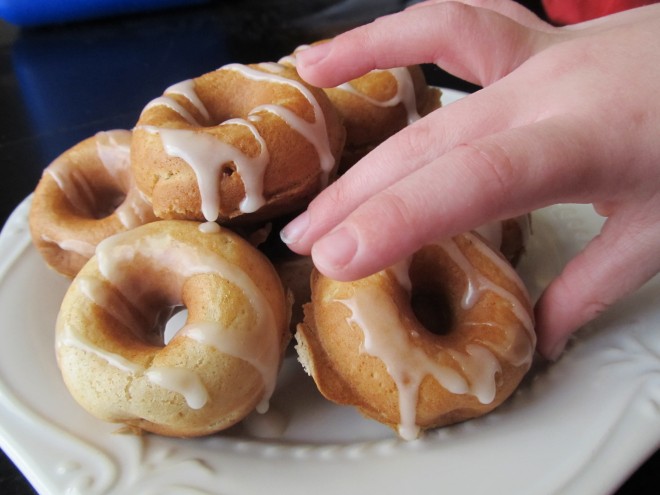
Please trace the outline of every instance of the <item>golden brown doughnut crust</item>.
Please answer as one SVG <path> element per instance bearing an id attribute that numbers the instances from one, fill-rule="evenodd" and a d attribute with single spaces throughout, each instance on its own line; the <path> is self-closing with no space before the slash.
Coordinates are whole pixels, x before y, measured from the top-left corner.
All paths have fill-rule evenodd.
<path id="1" fill-rule="evenodd" d="M 340 115 L 346 128 L 346 142 L 342 156 L 339 173 L 343 172 L 385 140 L 414 121 L 441 107 L 441 90 L 427 84 L 422 68 L 418 65 L 382 70 L 374 70 L 336 87 L 323 88 Z M 296 54 L 309 46 L 301 45 L 292 54 L 281 58 L 280 63 L 294 67 L 297 63 Z M 320 40 L 311 45 L 324 43 L 330 40 Z"/>
<path id="2" fill-rule="evenodd" d="M 138 191 L 132 189 L 130 200 L 126 196 L 133 187 L 129 164 L 115 163 L 114 174 L 110 165 L 104 163 L 99 153 L 99 146 L 108 146 L 110 153 L 126 155 L 114 157 L 116 161 L 128 160 L 131 135 L 130 131 L 114 130 L 100 133 L 82 141 L 63 153 L 46 168 L 34 192 L 29 217 L 29 224 L 33 242 L 48 265 L 61 274 L 72 277 L 76 274 L 93 253 L 95 246 L 102 240 L 111 235 L 156 219 L 151 208 L 139 195 Z M 127 217 L 120 216 L 115 208 L 123 202 L 133 202 L 127 205 Z M 116 139 L 119 143 L 115 147 L 112 143 L 98 144 L 104 140 Z"/>
<path id="3" fill-rule="evenodd" d="M 165 96 L 174 104 L 147 105 L 137 124 L 133 145 L 134 169 L 138 186 L 152 201 L 156 215 L 162 218 L 171 218 L 204 220 L 200 181 L 190 164 L 183 159 L 167 153 L 159 129 L 177 129 L 209 134 L 250 159 L 255 159 L 263 149 L 254 135 L 254 129 L 263 138 L 269 160 L 263 176 L 263 186 L 258 187 L 266 203 L 254 212 L 243 211 L 240 204 L 246 197 L 246 182 L 252 183 L 254 179 L 243 176 L 235 161 L 227 159 L 217 174 L 217 187 L 210 187 L 219 198 L 218 222 L 258 223 L 304 207 L 326 184 L 335 172 L 345 139 L 345 131 L 337 113 L 324 92 L 303 82 L 294 69 L 275 64 L 244 65 L 232 64 L 193 79 L 194 93 L 208 113 L 207 119 L 185 95 L 165 92 Z M 274 107 L 284 108 L 312 124 L 318 122 L 315 105 L 321 111 L 331 162 L 330 170 L 322 171 L 318 150 L 313 143 L 279 116 Z M 294 84 L 255 80 L 250 73 L 290 81 Z M 173 108 L 177 105 L 184 108 L 196 121 L 191 123 Z M 304 88 L 315 99 L 313 105 L 296 86 Z M 231 119 L 241 119 L 243 123 L 237 123 Z M 255 167 L 245 167 L 246 172 Z"/>
<path id="4" fill-rule="evenodd" d="M 122 423 L 134 428 L 171 436 L 195 436 L 209 434 L 229 427 L 251 412 L 264 397 L 267 382 L 254 363 L 260 362 L 276 375 L 290 335 L 288 328 L 289 307 L 280 281 L 271 263 L 245 240 L 225 229 L 215 233 L 202 233 L 197 222 L 179 221 L 158 221 L 106 240 L 73 281 L 64 298 L 57 322 L 56 343 L 58 363 L 67 386 L 75 399 L 92 414 L 106 421 Z M 163 319 L 172 304 L 184 304 L 189 311 L 186 324 L 165 346 L 162 341 Z M 200 400 L 200 390 L 208 394 L 207 400 Z"/>
<path id="5" fill-rule="evenodd" d="M 336 88 L 326 88 L 325 91 L 343 119 L 347 132 L 347 136 L 342 165 L 342 169 L 355 162 L 385 140 L 411 123 L 411 118 L 423 117 L 441 106 L 441 92 L 439 88 L 427 85 L 421 66 L 416 65 L 398 69 L 401 77 L 406 77 L 406 71 L 412 85 L 412 96 L 405 96 L 406 88 L 402 88 L 400 83 L 395 76 L 394 70 L 386 71 L 373 71 Z M 411 109 L 407 108 L 403 100 L 392 106 L 383 106 L 373 103 L 372 100 L 382 103 L 407 98 L 414 100 L 416 115 L 411 115 Z M 350 86 L 354 89 L 348 92 L 345 86 Z"/>
<path id="6" fill-rule="evenodd" d="M 531 327 L 532 311 L 528 295 L 510 267 L 475 235 L 463 235 L 454 239 L 455 245 L 481 276 L 472 275 L 473 283 L 482 276 L 510 295 L 510 300 L 488 288 L 480 292 L 477 302 L 468 309 L 462 306 L 470 280 L 465 271 L 456 261 L 461 255 L 452 254 L 437 245 L 426 246 L 414 256 L 410 266 L 411 294 L 402 287 L 394 271 L 388 270 L 354 282 L 336 282 L 314 271 L 311 278 L 312 303 L 305 305 L 305 322 L 298 326 L 297 337 L 300 360 L 314 379 L 321 393 L 332 402 L 356 406 L 366 416 L 398 429 L 403 423 L 401 385 L 394 377 L 397 361 L 386 362 L 379 353 L 387 353 L 386 345 L 377 352 L 369 351 L 364 331 L 347 301 L 356 300 L 356 293 L 371 294 L 375 291 L 394 303 L 394 307 L 381 298 L 374 304 L 375 312 L 389 315 L 388 307 L 392 306 L 392 321 L 388 321 L 388 327 L 396 327 L 397 347 L 406 349 L 409 367 L 402 367 L 408 375 L 407 386 L 415 386 L 413 368 L 421 359 L 417 353 L 421 352 L 445 373 L 457 373 L 472 387 L 465 393 L 453 393 L 429 374 L 423 374 L 418 388 L 419 398 L 415 404 L 416 426 L 423 429 L 446 425 L 483 415 L 501 404 L 515 389 L 530 366 L 535 340 Z M 484 384 L 495 387 L 492 400 L 480 401 L 477 396 L 484 393 Z M 429 307 L 428 299 L 432 301 L 432 325 L 421 309 Z M 480 370 L 481 360 L 470 356 L 471 352 L 494 368 Z M 468 370 L 488 377 L 482 384 Z M 369 332 L 387 331 L 379 327 Z M 427 299 L 427 303 L 420 306 L 418 301 Z M 496 362 L 489 361 L 494 355 Z"/>
<path id="7" fill-rule="evenodd" d="M 525 252 L 528 238 L 531 234 L 532 215 L 528 214 L 522 216 L 502 221 L 502 242 L 500 249 L 506 259 L 514 266 L 516 266 Z"/>

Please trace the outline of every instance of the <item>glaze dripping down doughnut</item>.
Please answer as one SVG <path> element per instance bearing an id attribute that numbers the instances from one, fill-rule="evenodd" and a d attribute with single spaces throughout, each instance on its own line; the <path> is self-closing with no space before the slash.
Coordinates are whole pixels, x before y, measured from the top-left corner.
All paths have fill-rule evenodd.
<path id="1" fill-rule="evenodd" d="M 98 133 L 72 147 L 57 158 L 46 168 L 34 193 L 29 216 L 29 224 L 33 242 L 49 266 L 66 276 L 73 277 L 92 255 L 97 244 L 110 235 L 130 229 L 142 224 L 155 220 L 152 208 L 134 184 L 130 164 L 130 147 L 132 135 L 129 130 L 113 130 Z"/>
<path id="2" fill-rule="evenodd" d="M 134 157 L 133 165 L 138 187 L 151 199 L 157 217 L 228 222 L 256 223 L 302 208 L 324 187 L 335 173 L 345 138 L 345 131 L 335 110 L 323 91 L 308 85 L 301 80 L 294 69 L 273 63 L 254 65 L 229 64 L 217 70 L 171 87 L 145 107 L 136 126 L 132 152 Z"/>
<path id="3" fill-rule="evenodd" d="M 531 305 L 525 288 L 510 264 L 484 242 L 477 234 L 469 233 L 422 248 L 409 260 L 372 276 L 353 282 L 336 282 L 314 271 L 311 282 L 312 300 L 305 308 L 305 320 L 296 333 L 300 360 L 313 378 L 322 394 L 334 402 L 356 406 L 365 415 L 392 427 L 405 439 L 417 438 L 420 430 L 446 425 L 483 415 L 501 404 L 516 388 L 530 367 L 536 342 Z"/>
<path id="4" fill-rule="evenodd" d="M 330 100 L 342 118 L 347 132 L 341 167 L 342 172 L 390 136 L 441 106 L 441 92 L 439 88 L 427 85 L 421 66 L 412 66 L 373 70 L 362 76 L 338 86 L 324 89 Z M 306 49 L 309 45 L 302 45 L 296 49 L 294 53 L 280 59 L 280 63 L 296 67 L 296 55 L 298 51 Z"/>
<path id="5" fill-rule="evenodd" d="M 58 363 L 65 382 L 73 397 L 90 413 L 104 420 L 164 435 L 188 437 L 214 433 L 235 424 L 256 408 L 263 413 L 267 409 L 285 348 L 290 338 L 288 323 L 290 309 L 281 283 L 271 263 L 257 250 L 237 235 L 216 225 L 215 231 L 203 232 L 204 223 L 163 219 L 111 237 L 100 243 L 96 253 L 76 276 L 64 298 L 56 325 L 56 348 Z M 188 309 L 187 322 L 166 344 L 163 339 L 164 325 L 173 310 L 182 306 Z"/>

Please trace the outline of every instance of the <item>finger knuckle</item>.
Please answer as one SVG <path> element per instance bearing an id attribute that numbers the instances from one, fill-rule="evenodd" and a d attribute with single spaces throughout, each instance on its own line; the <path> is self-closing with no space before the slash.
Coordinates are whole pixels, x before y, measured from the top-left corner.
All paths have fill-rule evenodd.
<path id="1" fill-rule="evenodd" d="M 344 206 L 349 199 L 349 196 L 339 182 L 337 182 L 324 189 L 321 195 L 317 196 L 314 200 L 312 200 L 308 206 L 308 210 L 313 211 L 317 211 L 321 213 L 328 212 L 334 212 Z"/>
<path id="2" fill-rule="evenodd" d="M 383 211 L 388 218 L 388 224 L 395 225 L 404 231 L 409 231 L 413 228 L 412 214 L 409 203 L 399 196 L 395 194 L 385 191 L 382 200 L 384 206 Z"/>
<path id="3" fill-rule="evenodd" d="M 399 132 L 397 139 L 397 145 L 401 151 L 400 156 L 408 156 L 424 160 L 427 156 L 430 160 L 430 154 L 432 153 L 433 135 L 428 123 L 423 119 L 410 126 L 406 127 L 403 131 Z"/>
<path id="4" fill-rule="evenodd" d="M 493 199 L 500 198 L 504 199 L 509 194 L 514 192 L 520 181 L 520 174 L 509 153 L 503 146 L 493 142 L 476 142 L 459 145 L 459 151 L 461 155 L 461 164 L 468 175 L 468 180 L 473 180 L 479 189 L 490 194 Z"/>

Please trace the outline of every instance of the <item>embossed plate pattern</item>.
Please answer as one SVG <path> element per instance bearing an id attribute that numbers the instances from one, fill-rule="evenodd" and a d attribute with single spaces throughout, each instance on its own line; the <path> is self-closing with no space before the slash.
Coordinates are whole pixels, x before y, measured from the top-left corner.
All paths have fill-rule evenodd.
<path id="1" fill-rule="evenodd" d="M 47 269 L 30 243 L 27 224 L 30 197 L 15 209 L 0 236 L 0 444 L 41 494 L 175 495 L 198 494 L 307 494 L 366 493 L 397 494 L 417 490 L 425 493 L 550 495 L 595 495 L 610 492 L 660 444 L 660 276 L 578 333 L 560 362 L 548 367 L 537 366 L 513 398 L 487 417 L 435 431 L 414 442 L 399 442 L 390 430 L 364 419 L 350 408 L 333 406 L 321 398 L 292 355 L 286 359 L 269 415 L 249 418 L 248 427 L 238 427 L 220 436 L 189 440 L 119 434 L 116 427 L 91 418 L 69 397 L 58 372 L 53 349 L 53 324 L 68 281 Z M 587 206 L 559 205 L 534 213 L 534 234 L 520 269 L 533 297 L 598 230 L 603 221 Z M 444 96 L 451 101 L 461 96 L 448 90 Z M 287 428 L 279 436 L 273 425 L 283 425 Z"/>

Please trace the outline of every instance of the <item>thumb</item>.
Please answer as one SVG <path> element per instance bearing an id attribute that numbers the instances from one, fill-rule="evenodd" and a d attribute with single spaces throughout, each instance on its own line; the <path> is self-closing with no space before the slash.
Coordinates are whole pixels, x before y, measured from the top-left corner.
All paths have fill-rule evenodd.
<path id="1" fill-rule="evenodd" d="M 422 6 L 380 18 L 371 23 L 339 35 L 332 40 L 301 51 L 297 54 L 297 65 L 300 75 L 312 84 L 323 87 L 334 86 L 363 75 L 371 70 L 433 62 L 454 75 L 477 85 L 485 86 L 501 78 L 548 44 L 551 36 L 550 31 L 533 28 L 501 13 L 489 9 L 476 7 L 457 2 L 442 2 Z"/>
<path id="2" fill-rule="evenodd" d="M 577 328 L 596 317 L 616 301 L 636 290 L 660 271 L 660 260 L 657 255 L 657 247 L 660 243 L 660 225 L 657 220 L 648 220 L 649 212 L 657 212 L 657 206 L 649 205 L 640 210 L 642 215 L 620 214 L 608 219 L 599 235 L 589 242 L 582 252 L 570 261 L 559 276 L 546 288 L 536 306 L 536 314 L 539 352 L 547 358 L 555 361 L 563 350 L 569 337 Z"/>

